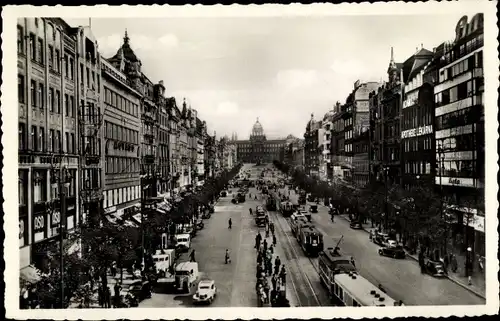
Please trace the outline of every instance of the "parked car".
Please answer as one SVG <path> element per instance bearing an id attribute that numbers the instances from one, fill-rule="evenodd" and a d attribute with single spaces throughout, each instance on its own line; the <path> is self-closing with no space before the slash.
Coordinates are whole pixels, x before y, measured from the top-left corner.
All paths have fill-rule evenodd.
<path id="1" fill-rule="evenodd" d="M 221 197 L 226 197 L 227 196 L 227 192 L 226 191 L 222 191 L 221 193 Z"/>
<path id="2" fill-rule="evenodd" d="M 207 211 L 203 213 L 202 216 L 203 219 L 209 219 L 211 217 L 211 213 Z"/>
<path id="3" fill-rule="evenodd" d="M 216 288 L 214 280 L 201 280 L 198 285 L 198 286 L 197 290 L 193 296 L 193 303 L 206 303 L 211 304 L 212 302 L 215 298 L 217 294 L 217 288 Z"/>
<path id="4" fill-rule="evenodd" d="M 128 293 L 138 302 L 140 302 L 145 299 L 150 298 L 151 298 L 151 286 L 149 281 L 140 281 L 138 280 L 130 285 L 128 289 Z"/>
<path id="5" fill-rule="evenodd" d="M 376 232 L 375 233 L 372 238 L 372 242 L 381 246 L 387 246 L 396 245 L 395 242 L 398 243 L 394 240 L 391 240 L 388 234 L 384 233 Z"/>
<path id="6" fill-rule="evenodd" d="M 309 208 L 309 212 L 313 213 L 317 213 L 318 211 L 318 207 L 315 203 L 314 205 L 310 205 Z"/>
<path id="7" fill-rule="evenodd" d="M 353 229 L 359 229 L 357 230 L 363 229 L 362 224 L 359 222 L 355 221 L 350 223 L 350 228 Z"/>
<path id="8" fill-rule="evenodd" d="M 196 227 L 198 230 L 202 230 L 204 227 L 204 222 L 200 219 L 199 219 L 196 224 Z"/>
<path id="9" fill-rule="evenodd" d="M 434 261 L 427 259 L 424 262 L 423 269 L 424 273 L 425 273 L 437 278 L 446 277 L 446 271 L 445 271 L 443 263 L 439 261 Z"/>
<path id="10" fill-rule="evenodd" d="M 385 246 L 381 247 L 378 251 L 378 254 L 382 256 L 386 256 L 391 257 L 397 259 L 403 259 L 407 256 L 402 246 L 398 245 L 394 246 Z"/>

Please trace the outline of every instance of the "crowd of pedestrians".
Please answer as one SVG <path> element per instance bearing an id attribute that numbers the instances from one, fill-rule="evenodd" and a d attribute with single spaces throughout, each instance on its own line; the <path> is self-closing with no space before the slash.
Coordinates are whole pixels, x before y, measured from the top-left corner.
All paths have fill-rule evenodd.
<path id="1" fill-rule="evenodd" d="M 274 258 L 276 244 L 277 242 L 274 225 L 272 222 L 266 221 L 266 235 L 264 238 L 259 231 L 255 238 L 255 248 L 257 252 L 256 276 L 257 280 L 256 285 L 256 290 L 259 302 L 259 306 L 263 306 L 270 303 L 273 306 L 278 306 L 280 301 L 286 300 L 286 270 L 278 255 Z"/>

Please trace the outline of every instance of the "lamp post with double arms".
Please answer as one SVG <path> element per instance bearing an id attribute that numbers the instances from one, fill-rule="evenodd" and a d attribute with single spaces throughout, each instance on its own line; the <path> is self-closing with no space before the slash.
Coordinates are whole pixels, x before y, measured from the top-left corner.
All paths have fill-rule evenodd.
<path id="1" fill-rule="evenodd" d="M 437 150 L 438 162 L 439 177 L 440 191 L 440 212 L 441 224 L 443 221 L 445 216 L 444 213 L 444 199 L 442 183 L 442 179 L 444 167 L 444 159 L 445 159 L 444 155 L 445 151 L 444 150 L 442 141 L 441 140 L 438 144 Z M 446 247 L 447 228 L 447 224 L 445 221 L 445 235 L 442 246 L 444 251 L 446 252 Z"/>

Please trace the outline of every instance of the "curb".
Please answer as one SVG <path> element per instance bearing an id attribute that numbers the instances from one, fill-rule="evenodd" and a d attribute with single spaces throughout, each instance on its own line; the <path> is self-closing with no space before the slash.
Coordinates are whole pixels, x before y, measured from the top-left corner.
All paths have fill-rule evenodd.
<path id="1" fill-rule="evenodd" d="M 473 289 L 472 289 L 466 284 L 448 275 L 447 274 L 446 278 L 456 284 L 467 290 L 477 296 L 481 298 L 486 300 L 486 299 L 485 295 Z M 413 255 L 410 255 L 405 249 L 406 255 L 415 261 L 418 262 L 418 258 Z M 346 221 L 349 222 L 351 221 L 348 218 L 341 214 L 340 217 Z M 368 231 L 364 226 L 362 230 L 368 233 L 369 233 L 369 229 Z"/>

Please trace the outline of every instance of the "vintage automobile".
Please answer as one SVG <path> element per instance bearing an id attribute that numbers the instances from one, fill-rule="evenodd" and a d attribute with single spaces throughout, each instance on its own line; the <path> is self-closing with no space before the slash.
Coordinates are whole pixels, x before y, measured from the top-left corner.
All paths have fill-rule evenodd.
<path id="1" fill-rule="evenodd" d="M 350 228 L 353 229 L 359 229 L 357 230 L 363 229 L 362 225 L 361 223 L 357 221 L 354 221 L 350 223 Z"/>
<path id="2" fill-rule="evenodd" d="M 424 262 L 423 269 L 424 273 L 431 275 L 431 276 L 439 278 L 446 277 L 446 271 L 445 271 L 443 263 L 439 261 L 434 261 L 427 259 Z"/>
<path id="3" fill-rule="evenodd" d="M 227 196 L 227 192 L 225 191 L 223 191 L 220 193 L 221 197 L 226 197 Z"/>
<path id="4" fill-rule="evenodd" d="M 202 219 L 198 219 L 198 221 L 196 223 L 196 229 L 198 230 L 202 230 L 204 227 L 204 223 Z"/>
<path id="5" fill-rule="evenodd" d="M 396 241 L 391 239 L 387 233 L 385 233 L 375 232 L 375 233 L 372 238 L 372 242 L 381 246 L 393 246 L 397 244 L 397 242 Z"/>
<path id="6" fill-rule="evenodd" d="M 398 245 L 394 246 L 384 246 L 378 249 L 378 254 L 382 256 L 386 256 L 391 257 L 397 259 L 404 259 L 406 256 L 405 252 L 402 246 Z"/>
<path id="7" fill-rule="evenodd" d="M 211 217 L 211 213 L 209 211 L 205 211 L 202 215 L 202 218 L 205 219 L 209 219 Z"/>
<path id="8" fill-rule="evenodd" d="M 194 304 L 199 303 L 206 303 L 211 304 L 217 295 L 217 289 L 213 280 L 201 280 L 198 285 L 198 286 L 197 290 L 193 296 L 193 302 Z"/>
<path id="9" fill-rule="evenodd" d="M 128 292 L 136 302 L 140 302 L 145 299 L 150 298 L 151 298 L 151 286 L 149 282 L 150 281 L 142 281 L 138 280 L 131 284 L 128 289 Z"/>
<path id="10" fill-rule="evenodd" d="M 312 205 L 310 205 L 309 208 L 309 212 L 312 213 L 318 213 L 318 205 L 314 204 Z"/>

